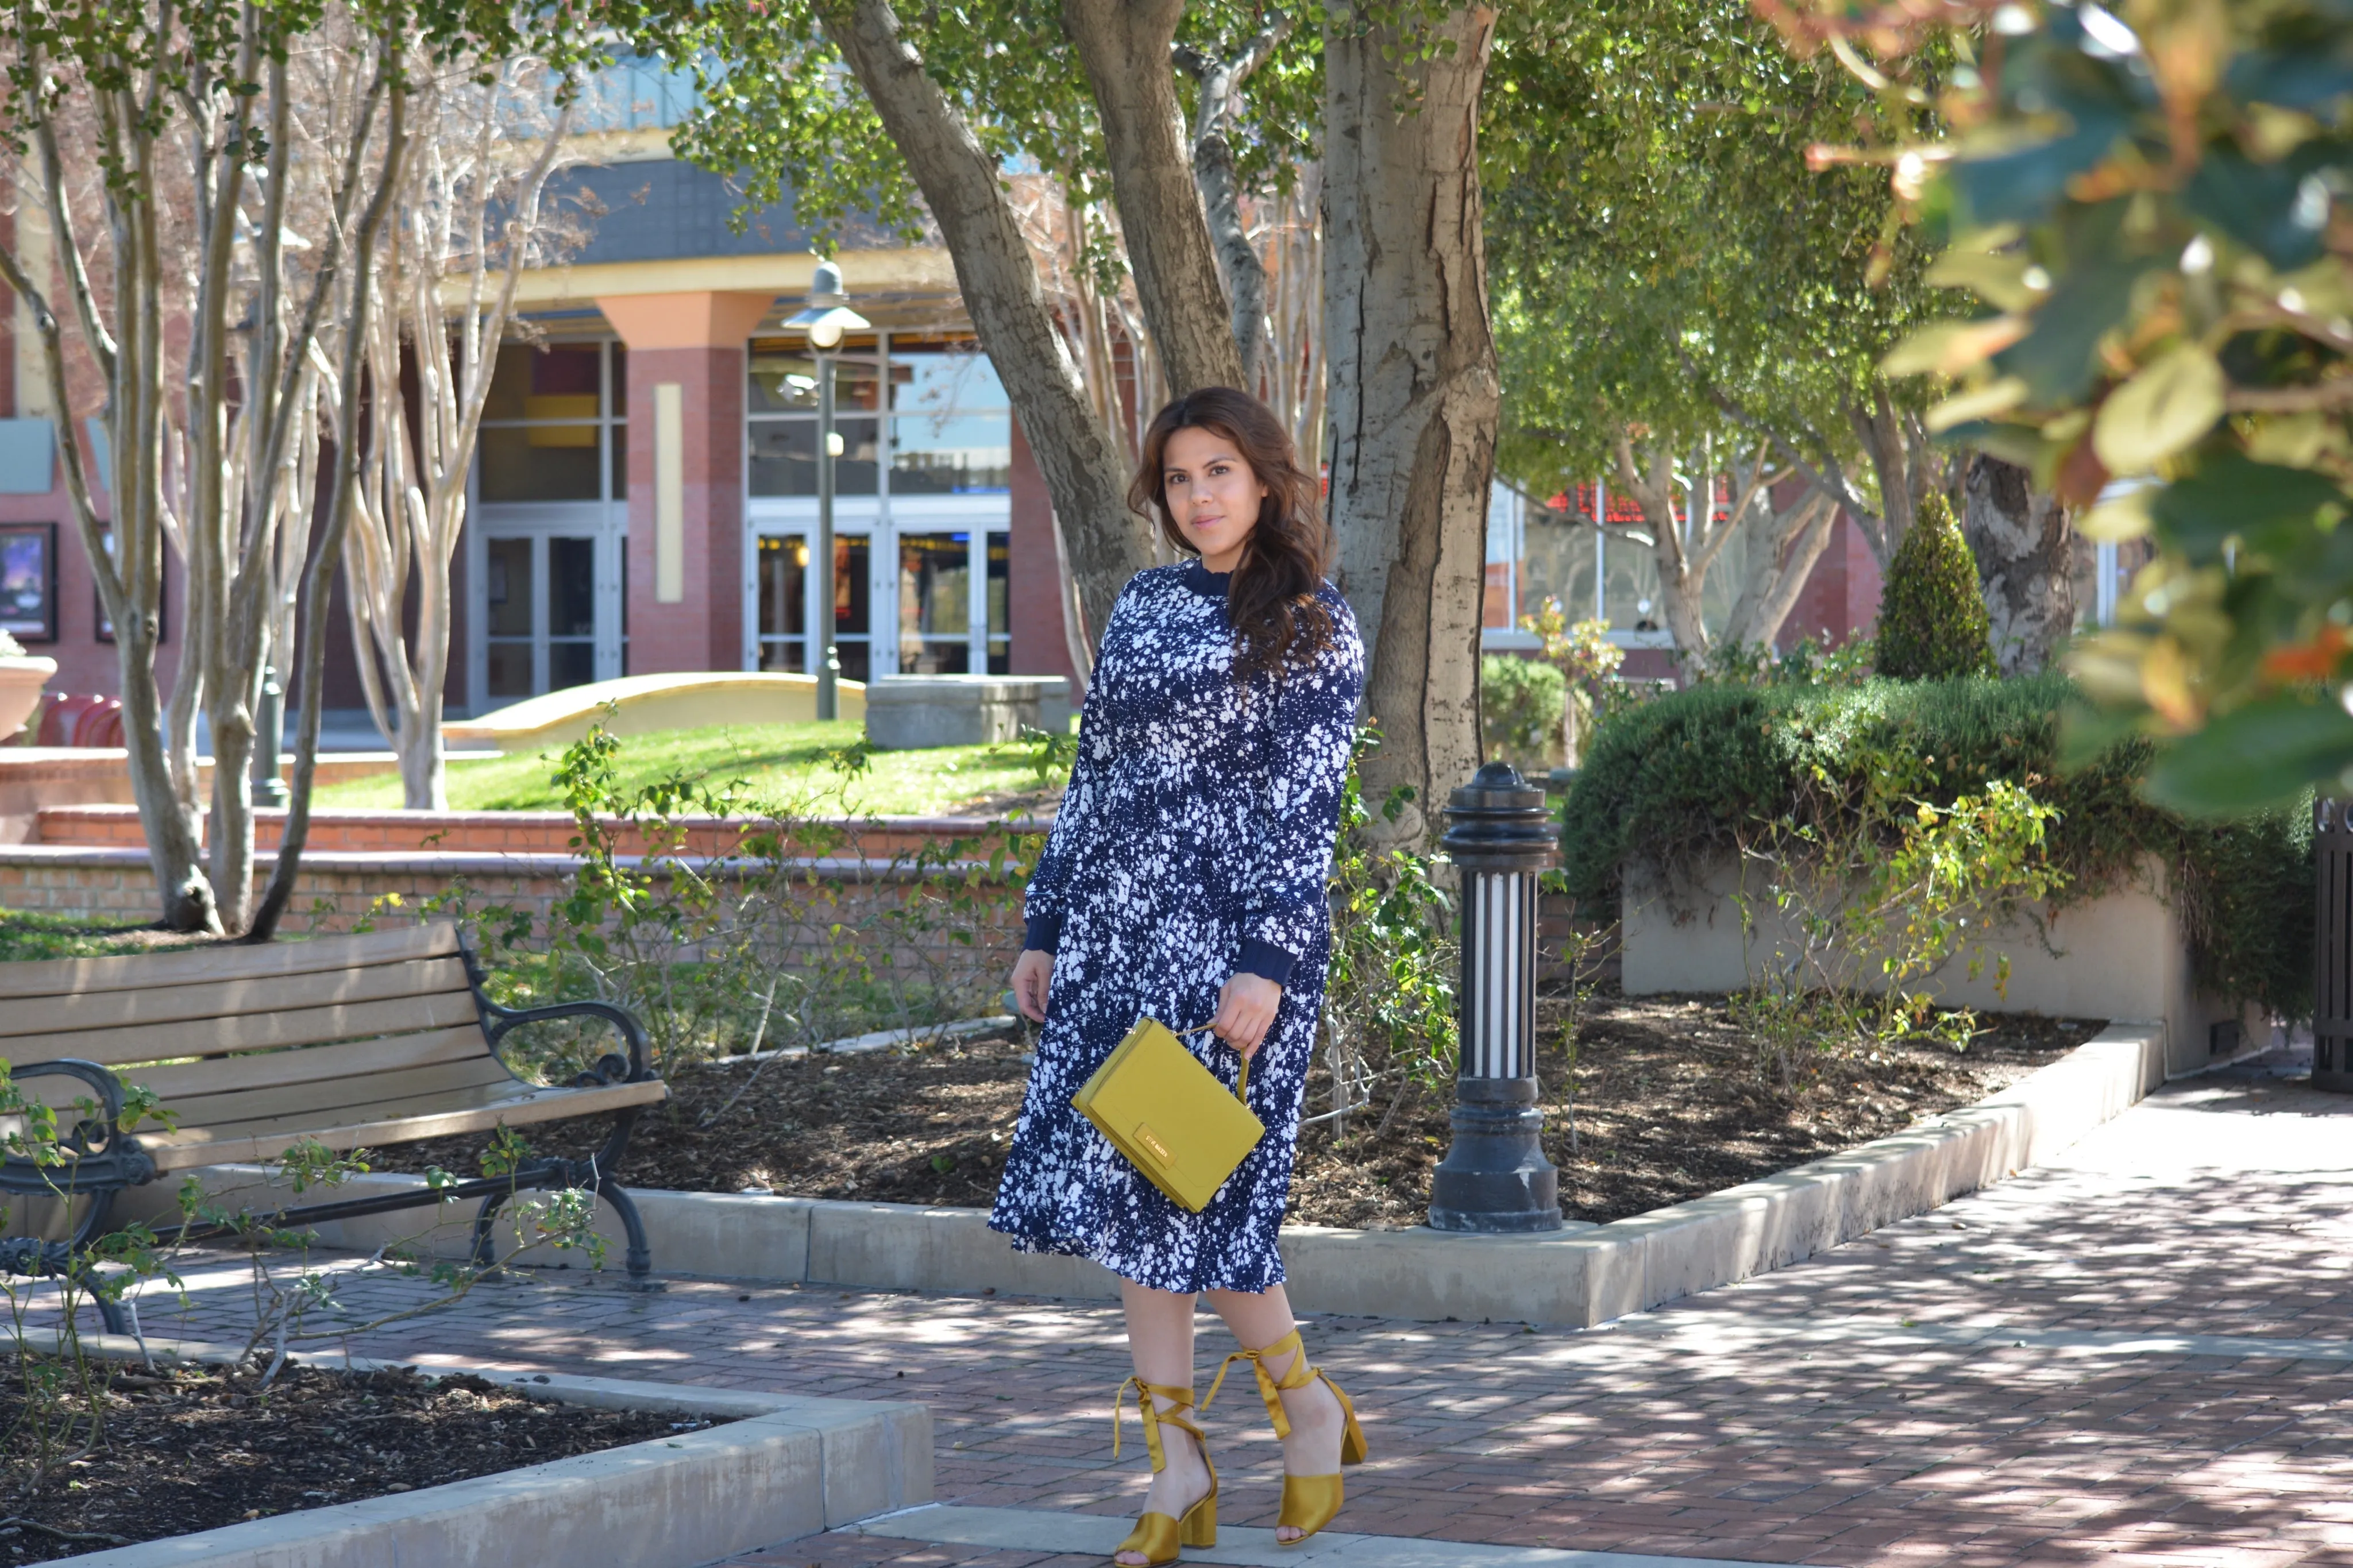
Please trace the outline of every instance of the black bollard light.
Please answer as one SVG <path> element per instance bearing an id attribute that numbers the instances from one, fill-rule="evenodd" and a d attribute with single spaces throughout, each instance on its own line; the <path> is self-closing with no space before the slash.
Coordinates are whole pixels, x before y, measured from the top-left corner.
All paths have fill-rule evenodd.
<path id="1" fill-rule="evenodd" d="M 1527 783 L 1509 763 L 1495 761 L 1480 769 L 1469 784 L 1451 791 L 1441 847 L 1461 873 L 1461 1034 L 1457 1104 L 1451 1114 L 1452 1145 L 1433 1175 L 1429 1224 L 1440 1231 L 1525 1234 L 1561 1228 L 1556 1173 L 1541 1152 L 1542 1121 L 1534 1070 L 1535 995 L 1539 876 L 1557 858 L 1557 845 L 1544 791 Z"/>

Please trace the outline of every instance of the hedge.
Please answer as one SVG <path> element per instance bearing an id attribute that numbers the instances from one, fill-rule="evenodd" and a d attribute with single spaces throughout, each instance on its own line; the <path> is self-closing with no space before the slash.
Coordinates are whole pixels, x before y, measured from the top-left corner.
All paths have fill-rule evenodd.
<path id="1" fill-rule="evenodd" d="M 1996 778 L 2021 784 L 2061 814 L 2049 837 L 2050 856 L 2070 879 L 2062 904 L 2091 899 L 2132 879 L 2147 855 L 2171 868 L 2169 893 L 2184 919 L 2198 983 L 2233 1001 L 2255 1001 L 2283 1017 L 2311 1016 L 2314 893 L 2309 803 L 2230 823 L 2194 822 L 2147 804 L 2135 791 L 2153 755 L 2146 741 L 2126 741 L 2073 771 L 2058 765 L 2060 716 L 2073 691 L 2063 676 L 2003 679 L 1978 677 L 1919 682 L 1874 679 L 1851 685 L 1699 686 L 1616 711 L 1598 728 L 1563 811 L 1564 869 L 1571 896 L 1589 906 L 1615 903 L 1621 866 L 1635 858 L 1669 874 L 1684 874 L 1761 837 L 1774 821 L 1821 824 L 1859 797 L 1866 769 L 1893 757 L 1917 762 L 1942 802 L 1972 793 Z"/>

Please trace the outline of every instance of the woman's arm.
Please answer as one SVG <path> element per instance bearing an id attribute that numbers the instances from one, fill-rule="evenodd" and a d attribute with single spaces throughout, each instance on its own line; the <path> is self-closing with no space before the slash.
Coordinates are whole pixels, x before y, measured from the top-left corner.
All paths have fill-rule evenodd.
<path id="1" fill-rule="evenodd" d="M 1276 681 L 1270 764 L 1261 795 L 1251 858 L 1256 868 L 1248 887 L 1237 972 L 1287 985 L 1292 967 L 1328 918 L 1328 885 L 1339 811 L 1364 677 L 1364 652 L 1346 601 L 1327 585 L 1320 595 L 1334 622 L 1332 642 L 1308 665 L 1290 668 Z"/>
<path id="2" fill-rule="evenodd" d="M 1026 886 L 1024 902 L 1024 953 L 1014 973 L 1013 988 L 1026 1014 L 1032 988 L 1036 994 L 1034 1021 L 1042 1021 L 1052 954 L 1057 951 L 1066 904 L 1071 846 L 1082 818 L 1092 808 L 1097 779 L 1109 760 L 1110 742 L 1105 725 L 1095 721 L 1102 686 L 1100 665 L 1082 705 L 1080 733 L 1070 780 L 1056 812 L 1054 824 Z M 1128 602 L 1128 591 L 1124 588 L 1106 621 L 1104 646 Z M 1043 964 L 1030 962 L 1032 952 L 1043 956 Z"/>

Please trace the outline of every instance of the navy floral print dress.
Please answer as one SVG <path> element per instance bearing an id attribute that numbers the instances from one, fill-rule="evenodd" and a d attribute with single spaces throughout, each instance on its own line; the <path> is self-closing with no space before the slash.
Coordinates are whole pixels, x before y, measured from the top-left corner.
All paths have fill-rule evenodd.
<path id="1" fill-rule="evenodd" d="M 1318 595 L 1335 624 L 1331 647 L 1276 676 L 1235 680 L 1236 638 L 1225 608 L 1229 579 L 1194 562 L 1140 572 L 1119 595 L 1103 634 L 1071 783 L 1027 891 L 1028 946 L 1055 953 L 1047 1017 L 991 1223 L 1020 1250 L 1090 1257 L 1124 1278 L 1164 1291 L 1264 1290 L 1285 1278 L 1277 1247 L 1329 955 L 1328 875 L 1365 660 L 1347 604 L 1327 583 Z M 1143 1015 L 1176 1028 L 1210 1020 L 1223 984 L 1239 971 L 1261 974 L 1284 985 L 1278 1013 L 1253 1063 L 1247 1098 L 1267 1134 L 1198 1215 L 1176 1205 L 1131 1166 L 1071 1104 L 1071 1098 Z M 1185 1042 L 1227 1085 L 1236 1081 L 1240 1055 L 1204 1029 Z"/>

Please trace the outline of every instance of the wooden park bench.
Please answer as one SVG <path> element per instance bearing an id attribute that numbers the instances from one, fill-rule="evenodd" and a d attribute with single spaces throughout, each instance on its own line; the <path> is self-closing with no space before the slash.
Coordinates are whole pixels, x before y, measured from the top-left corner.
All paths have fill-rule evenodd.
<path id="1" fill-rule="evenodd" d="M 0 1048 L 26 1098 L 57 1107 L 68 1163 L 45 1168 L 16 1152 L 0 1157 L 0 1195 L 84 1200 L 68 1240 L 0 1240 L 0 1268 L 18 1274 L 70 1272 L 78 1254 L 103 1233 L 118 1193 L 192 1167 L 270 1160 L 308 1139 L 338 1152 L 607 1113 L 613 1129 L 602 1150 L 585 1161 L 534 1156 L 512 1174 L 289 1209 L 266 1217 L 275 1228 L 479 1197 L 474 1256 L 489 1263 L 492 1220 L 501 1205 L 521 1191 L 590 1189 L 611 1205 L 626 1227 L 628 1276 L 643 1285 L 651 1267 L 638 1210 L 614 1176 L 639 1111 L 669 1092 L 650 1067 L 643 1027 L 623 1009 L 590 1000 L 512 1011 L 485 998 L 480 970 L 452 924 L 434 924 L 258 946 L 214 945 L 140 955 L 0 963 Z M 607 1020 L 627 1046 L 563 1086 L 542 1087 L 521 1080 L 498 1055 L 501 1040 L 519 1025 L 572 1016 Z M 176 1126 L 122 1128 L 125 1082 L 147 1087 L 177 1116 Z M 96 1103 L 96 1118 L 72 1110 L 79 1099 Z M 111 1328 L 119 1328 L 114 1304 L 100 1299 Z"/>

